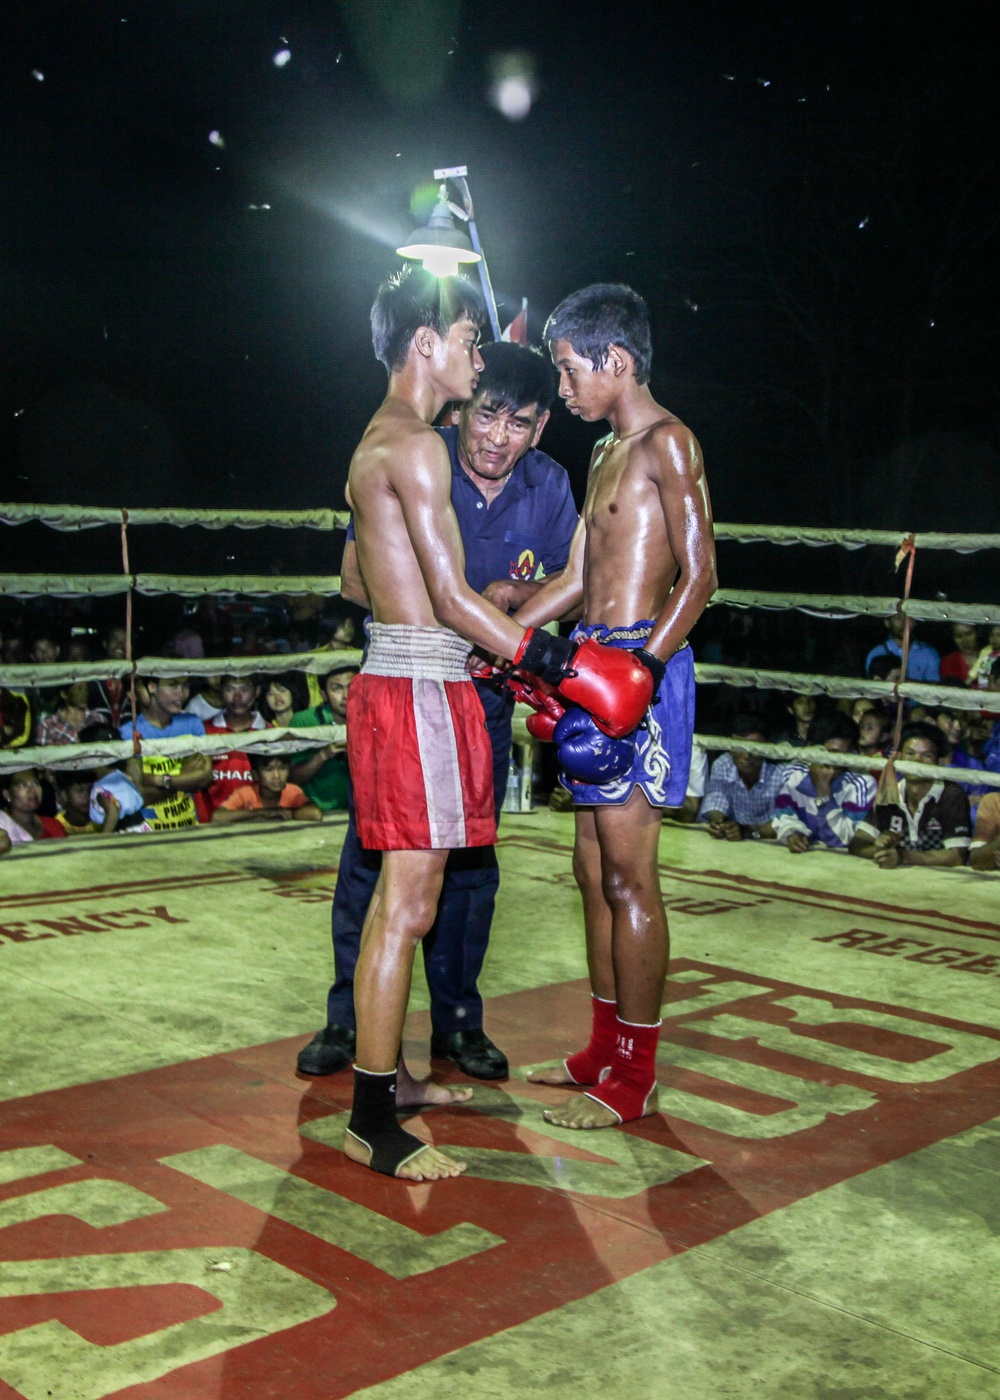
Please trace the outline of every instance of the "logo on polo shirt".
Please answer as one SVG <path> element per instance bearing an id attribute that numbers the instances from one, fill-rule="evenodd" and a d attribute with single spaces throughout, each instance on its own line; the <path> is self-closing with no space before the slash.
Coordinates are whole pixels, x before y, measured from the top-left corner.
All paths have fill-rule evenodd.
<path id="1" fill-rule="evenodd" d="M 537 574 L 538 567 L 534 552 L 530 549 L 524 549 L 516 561 L 512 560 L 509 566 L 509 576 L 513 579 L 517 579 L 521 581 L 534 581 Z"/>

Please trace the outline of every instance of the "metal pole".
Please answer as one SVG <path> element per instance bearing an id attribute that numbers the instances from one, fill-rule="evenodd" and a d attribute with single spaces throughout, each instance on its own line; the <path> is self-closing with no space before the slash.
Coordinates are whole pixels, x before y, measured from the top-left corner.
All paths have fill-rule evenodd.
<path id="1" fill-rule="evenodd" d="M 460 188 L 468 217 L 469 236 L 473 249 L 481 257 L 478 266 L 480 279 L 495 341 L 501 340 L 501 331 L 495 297 L 490 277 L 486 258 L 479 238 L 472 198 L 467 179 L 467 167 L 453 167 L 434 171 L 435 178 L 452 178 Z"/>

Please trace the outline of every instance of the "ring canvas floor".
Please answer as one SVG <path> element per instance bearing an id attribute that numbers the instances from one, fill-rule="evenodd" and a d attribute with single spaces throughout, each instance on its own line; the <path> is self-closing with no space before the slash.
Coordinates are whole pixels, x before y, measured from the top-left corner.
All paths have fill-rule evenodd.
<path id="1" fill-rule="evenodd" d="M 44 844 L 0 863 L 0 1400 L 340 1400 L 486 1400 L 626 1393 L 633 1399 L 901 1400 L 1000 1396 L 1000 1249 L 1000 880 L 970 872 L 883 871 L 827 852 L 794 857 L 769 845 L 714 843 L 704 831 L 665 825 L 659 852 L 673 951 L 659 1058 L 661 1114 L 623 1130 L 579 1135 L 549 1127 L 541 1110 L 564 1094 L 527 1085 L 525 1068 L 563 1058 L 589 1028 L 580 907 L 571 872 L 572 816 L 544 812 L 503 818 L 499 907 L 484 979 L 487 1030 L 511 1058 L 511 1080 L 478 1088 L 470 1106 L 422 1114 L 407 1125 L 468 1161 L 461 1181 L 407 1186 L 351 1165 L 339 1150 L 351 1088 L 349 1073 L 311 1080 L 295 1074 L 295 1053 L 321 1023 L 331 965 L 328 919 L 344 824 Z M 418 972 L 406 1032 L 407 1060 L 427 1066 L 427 993 Z M 442 1079 L 463 1081 L 455 1067 L 434 1063 Z"/>

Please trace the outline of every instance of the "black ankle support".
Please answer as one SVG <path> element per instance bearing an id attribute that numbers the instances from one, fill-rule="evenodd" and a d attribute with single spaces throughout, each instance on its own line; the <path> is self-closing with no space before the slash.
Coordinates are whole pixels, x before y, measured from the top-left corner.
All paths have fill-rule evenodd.
<path id="1" fill-rule="evenodd" d="M 372 1073 L 355 1067 L 353 1107 L 347 1131 L 371 1151 L 370 1168 L 383 1174 L 395 1176 L 400 1166 L 425 1148 L 427 1144 L 401 1127 L 396 1118 L 396 1072 Z"/>

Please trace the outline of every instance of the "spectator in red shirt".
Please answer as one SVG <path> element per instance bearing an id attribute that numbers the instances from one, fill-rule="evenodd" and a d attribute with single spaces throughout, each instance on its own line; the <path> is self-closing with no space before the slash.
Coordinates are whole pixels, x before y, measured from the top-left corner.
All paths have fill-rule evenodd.
<path id="1" fill-rule="evenodd" d="M 951 633 L 956 649 L 943 657 L 941 662 L 940 673 L 941 682 L 957 686 L 965 686 L 970 670 L 979 657 L 981 646 L 977 627 L 971 623 L 957 622 L 951 625 Z"/>
<path id="2" fill-rule="evenodd" d="M 65 838 L 66 832 L 55 818 L 38 815 L 42 800 L 42 786 L 38 771 L 33 767 L 5 774 L 0 781 L 0 795 L 4 803 L 0 811 L 0 827 L 15 845 L 42 839 L 57 837 Z"/>
<path id="3" fill-rule="evenodd" d="M 255 707 L 260 688 L 256 678 L 228 675 L 223 678 L 221 690 L 223 708 L 216 718 L 205 725 L 205 734 L 240 733 L 267 728 L 266 723 Z M 230 796 L 240 788 L 252 783 L 253 777 L 246 752 L 236 749 L 212 755 L 213 771 L 212 783 L 197 797 L 201 822 L 210 821 L 214 812 Z"/>
<path id="4" fill-rule="evenodd" d="M 300 787 L 288 782 L 290 763 L 286 756 L 278 754 L 253 754 L 249 760 L 253 776 L 251 783 L 236 790 L 212 813 L 212 823 L 224 824 L 237 822 L 269 820 L 319 820 L 323 817 L 320 809 L 312 803 Z"/>

